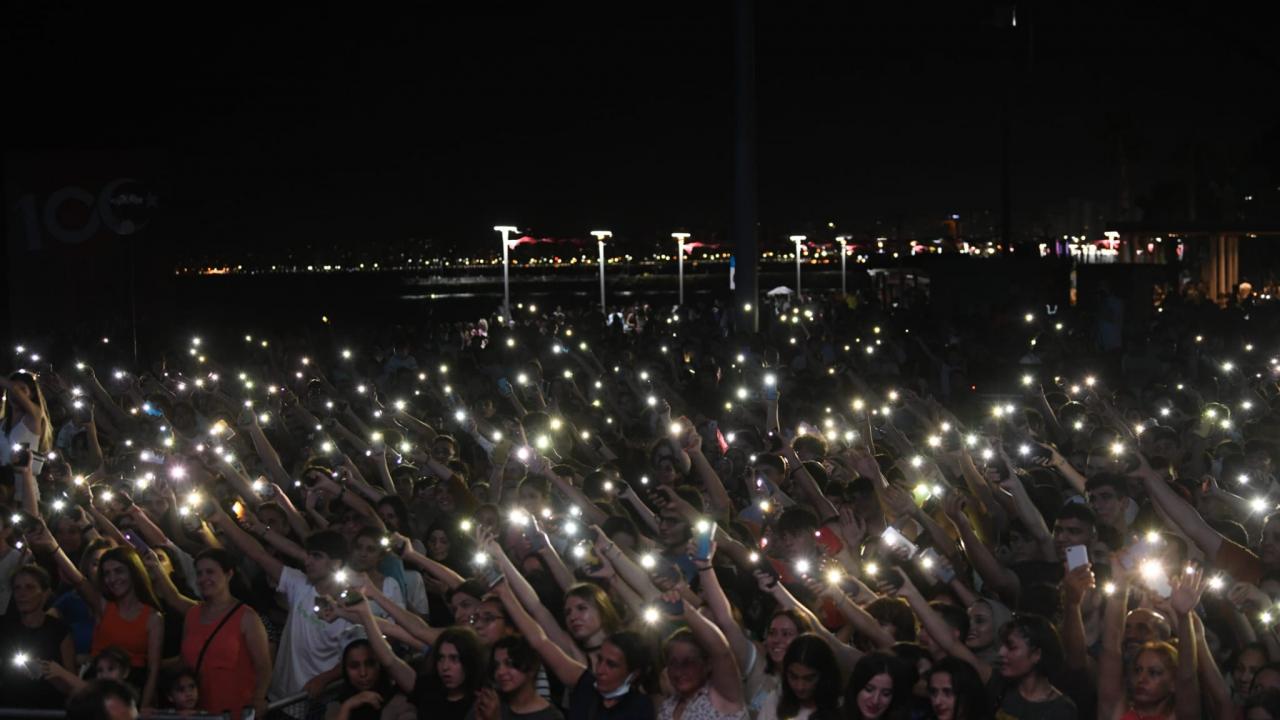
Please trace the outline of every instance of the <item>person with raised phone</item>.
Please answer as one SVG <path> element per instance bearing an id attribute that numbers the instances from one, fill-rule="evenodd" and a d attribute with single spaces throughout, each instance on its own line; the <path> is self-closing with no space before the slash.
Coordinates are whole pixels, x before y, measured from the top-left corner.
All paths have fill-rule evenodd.
<path id="1" fill-rule="evenodd" d="M 306 558 L 303 570 L 287 566 L 238 525 L 220 506 L 215 506 L 209 520 L 233 545 L 261 567 L 268 580 L 287 601 L 290 611 L 281 639 L 268 696 L 271 700 L 287 697 L 305 689 L 314 697 L 325 687 L 339 678 L 341 653 L 348 643 L 361 635 L 362 628 L 344 620 L 328 624 L 320 619 L 316 610 L 322 597 L 336 597 L 344 588 L 341 573 L 348 554 L 348 544 L 338 532 L 330 530 L 315 531 L 305 539 Z"/>

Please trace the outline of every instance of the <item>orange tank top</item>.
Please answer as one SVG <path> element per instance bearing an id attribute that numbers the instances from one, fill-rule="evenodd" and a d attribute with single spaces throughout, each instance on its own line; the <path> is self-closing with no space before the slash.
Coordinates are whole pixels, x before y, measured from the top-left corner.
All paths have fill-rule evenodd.
<path id="1" fill-rule="evenodd" d="M 243 707 L 252 703 L 256 680 L 256 670 L 243 637 L 241 626 L 244 614 L 253 612 L 246 604 L 233 611 L 209 643 L 202 662 L 198 679 L 201 710 L 214 713 L 230 712 L 237 717 Z M 201 621 L 202 604 L 188 610 L 184 622 L 184 632 L 181 652 L 184 663 L 195 669 L 201 650 L 223 618 L 219 615 L 206 624 Z"/>
<path id="2" fill-rule="evenodd" d="M 138 668 L 147 666 L 148 636 L 147 625 L 155 609 L 145 604 L 134 619 L 126 619 L 120 614 L 119 607 L 114 601 L 106 602 L 105 609 L 94 630 L 92 646 L 94 656 L 109 646 L 117 646 L 126 651 L 129 656 L 132 667 Z"/>

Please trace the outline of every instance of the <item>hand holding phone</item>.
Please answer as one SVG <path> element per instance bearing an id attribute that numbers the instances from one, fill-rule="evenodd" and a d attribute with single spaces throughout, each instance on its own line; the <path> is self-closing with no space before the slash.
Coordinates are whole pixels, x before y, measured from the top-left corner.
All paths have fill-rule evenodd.
<path id="1" fill-rule="evenodd" d="M 698 523 L 696 527 L 694 560 L 703 562 L 710 561 L 712 556 L 713 542 L 717 529 L 717 523 L 713 520 L 703 520 Z"/>
<path id="2" fill-rule="evenodd" d="M 915 556 L 919 550 L 917 546 L 909 540 L 896 528 L 890 525 L 885 528 L 881 535 L 882 541 L 893 551 L 898 552 L 905 551 L 908 559 Z"/>
<path id="3" fill-rule="evenodd" d="M 1087 545 L 1073 545 L 1066 548 L 1065 555 L 1067 568 L 1068 572 L 1088 564 L 1089 562 Z"/>

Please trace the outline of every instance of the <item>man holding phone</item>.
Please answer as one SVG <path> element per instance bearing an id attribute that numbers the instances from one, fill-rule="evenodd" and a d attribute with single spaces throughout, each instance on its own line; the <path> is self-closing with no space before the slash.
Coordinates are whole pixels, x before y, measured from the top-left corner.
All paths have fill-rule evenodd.
<path id="1" fill-rule="evenodd" d="M 1058 560 L 1065 563 L 1067 559 L 1067 548 L 1078 545 L 1092 548 L 1096 538 L 1096 515 L 1087 505 L 1073 502 L 1063 506 L 1054 522 L 1053 533 L 1053 541 Z"/>

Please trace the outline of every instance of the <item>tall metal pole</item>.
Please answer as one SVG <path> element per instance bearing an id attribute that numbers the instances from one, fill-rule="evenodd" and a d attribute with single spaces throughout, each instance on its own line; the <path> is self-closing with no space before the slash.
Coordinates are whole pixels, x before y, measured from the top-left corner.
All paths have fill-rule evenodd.
<path id="1" fill-rule="evenodd" d="M 510 234 L 518 231 L 517 227 L 509 226 L 495 226 L 494 230 L 502 234 L 503 280 L 504 297 L 503 312 L 505 323 L 509 328 L 512 323 L 512 316 L 510 308 L 509 281 L 509 251 L 510 247 L 509 242 Z"/>
<path id="2" fill-rule="evenodd" d="M 799 301 L 801 293 L 801 246 L 808 236 L 800 235 L 793 235 L 789 237 L 795 244 L 796 283 L 796 300 Z"/>
<path id="3" fill-rule="evenodd" d="M 596 237 L 598 243 L 599 261 L 600 301 L 602 314 L 607 315 L 605 284 L 605 238 L 612 238 L 612 232 L 605 230 L 597 230 L 589 233 Z"/>
<path id="4" fill-rule="evenodd" d="M 840 246 L 841 262 L 841 295 L 847 295 L 846 274 L 847 244 L 848 236 L 838 236 L 836 239 Z"/>
<path id="5" fill-rule="evenodd" d="M 672 233 L 672 237 L 677 240 L 678 262 L 678 275 L 679 281 L 678 304 L 683 307 L 684 301 L 684 289 L 683 285 L 684 281 L 683 265 L 684 249 L 684 240 L 691 236 L 686 232 Z"/>
<path id="6" fill-rule="evenodd" d="M 759 328 L 757 303 L 759 296 L 758 264 L 759 260 L 757 228 L 755 53 L 755 0 L 733 0 L 734 49 L 734 167 L 732 191 L 732 238 L 735 267 L 733 281 L 739 330 L 755 333 Z"/>

